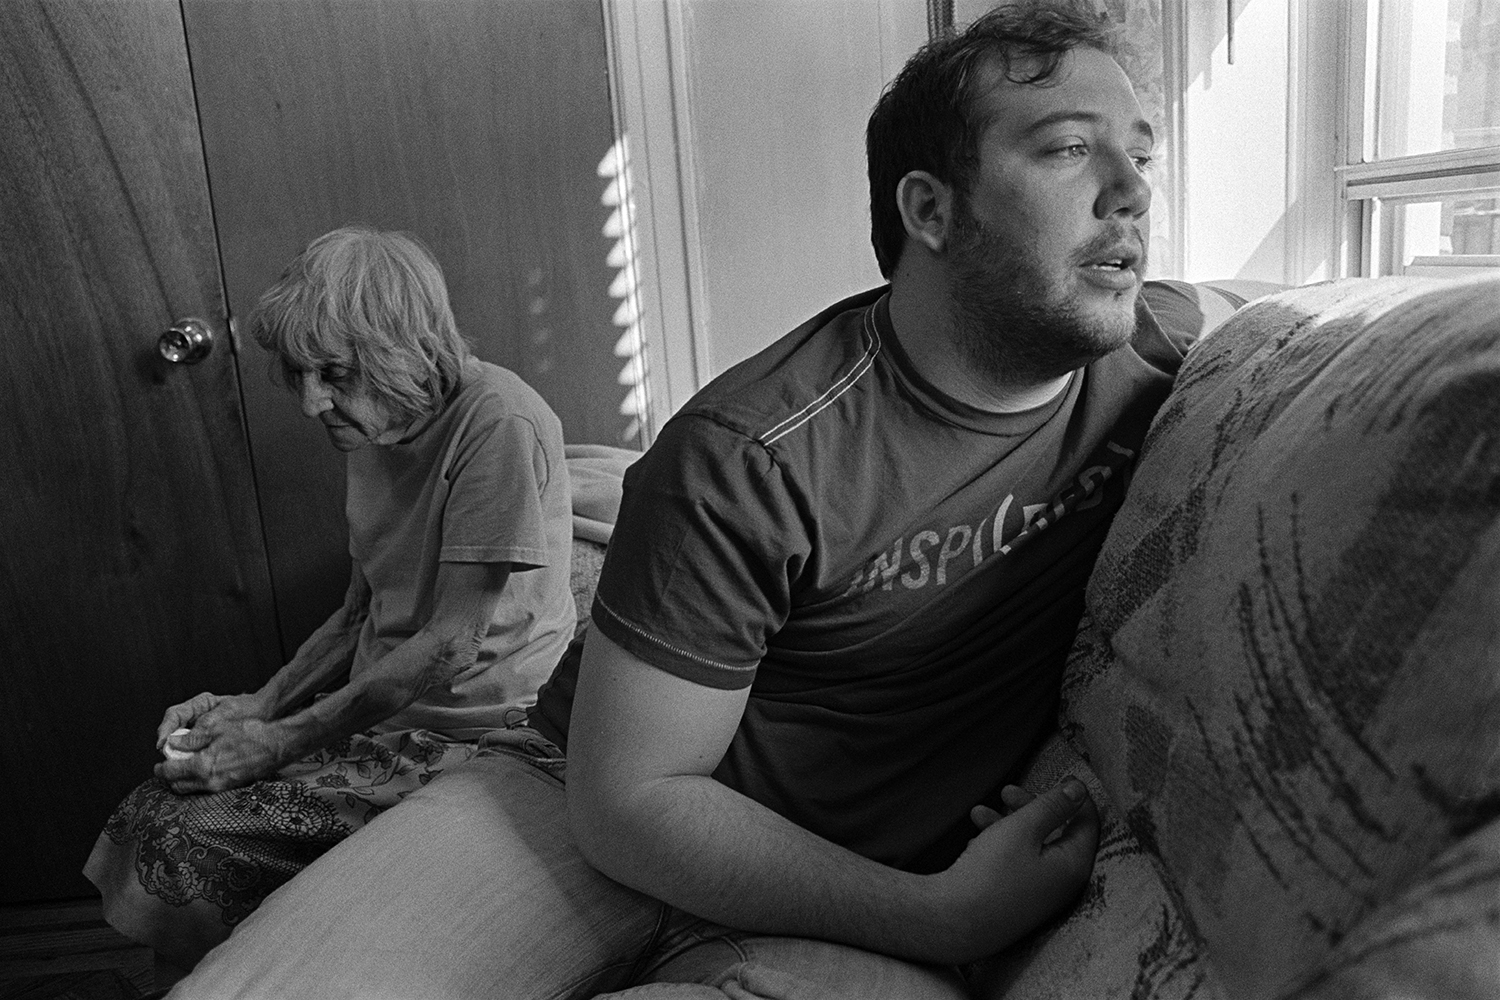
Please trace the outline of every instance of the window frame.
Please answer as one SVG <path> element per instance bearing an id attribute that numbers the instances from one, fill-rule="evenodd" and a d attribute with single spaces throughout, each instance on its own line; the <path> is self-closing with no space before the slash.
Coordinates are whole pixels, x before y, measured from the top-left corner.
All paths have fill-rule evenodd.
<path id="1" fill-rule="evenodd" d="M 1500 268 L 1500 255 L 1449 255 L 1414 258 L 1410 264 L 1401 263 L 1402 249 L 1398 238 L 1402 212 L 1407 205 L 1463 195 L 1500 195 L 1500 144 L 1384 158 L 1375 155 L 1375 111 L 1376 67 L 1381 56 L 1378 26 L 1380 0 L 1345 0 L 1342 14 L 1338 97 L 1340 142 L 1336 142 L 1337 158 L 1333 169 L 1340 208 L 1338 240 L 1344 276 L 1399 275 L 1411 268 L 1426 274 L 1438 273 L 1469 274 L 1478 269 Z"/>

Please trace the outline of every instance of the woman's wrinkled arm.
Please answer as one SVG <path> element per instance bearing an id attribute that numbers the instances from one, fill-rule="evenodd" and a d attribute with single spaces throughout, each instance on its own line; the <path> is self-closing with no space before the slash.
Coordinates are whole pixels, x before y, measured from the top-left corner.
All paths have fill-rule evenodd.
<path id="1" fill-rule="evenodd" d="M 369 589 L 360 576 L 344 606 L 303 645 L 294 659 L 256 695 L 277 714 L 229 719 L 200 733 L 201 721 L 192 733 L 172 741 L 182 749 L 196 751 L 186 758 L 158 763 L 155 771 L 179 793 L 220 791 L 250 783 L 336 741 L 376 725 L 410 705 L 430 687 L 447 683 L 474 664 L 510 575 L 509 563 L 440 563 L 438 568 L 431 618 L 423 628 L 376 661 L 362 667 L 344 686 L 296 711 L 285 711 L 321 689 L 353 663 L 359 630 L 368 611 Z"/>

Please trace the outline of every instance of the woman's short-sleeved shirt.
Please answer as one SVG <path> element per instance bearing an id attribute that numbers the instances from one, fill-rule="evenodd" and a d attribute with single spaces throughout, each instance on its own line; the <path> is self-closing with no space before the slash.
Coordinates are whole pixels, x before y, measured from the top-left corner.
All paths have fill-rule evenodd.
<path id="1" fill-rule="evenodd" d="M 571 500 L 560 421 L 544 400 L 518 376 L 505 369 L 470 357 L 440 413 L 407 441 L 359 449 L 348 456 L 346 509 L 350 530 L 350 553 L 372 588 L 370 615 L 361 632 L 355 670 L 369 665 L 419 631 L 431 618 L 438 565 L 443 562 L 510 563 L 512 571 L 475 663 L 447 685 L 434 688 L 377 728 L 387 731 L 422 727 L 452 734 L 503 726 L 508 708 L 530 705 L 572 636 L 577 615 L 569 584 L 571 548 Z"/>

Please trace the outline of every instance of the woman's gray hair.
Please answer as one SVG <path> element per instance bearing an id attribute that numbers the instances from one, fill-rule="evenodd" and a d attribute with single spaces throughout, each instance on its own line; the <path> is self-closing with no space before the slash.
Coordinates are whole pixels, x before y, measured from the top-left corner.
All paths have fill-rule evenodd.
<path id="1" fill-rule="evenodd" d="M 455 385 L 470 348 L 457 331 L 441 269 L 433 254 L 414 235 L 355 225 L 337 229 L 315 239 L 290 263 L 278 281 L 262 295 L 250 319 L 250 332 L 258 343 L 277 357 L 283 378 L 295 392 L 297 373 L 340 366 L 404 420 L 438 412 L 448 391 Z"/>

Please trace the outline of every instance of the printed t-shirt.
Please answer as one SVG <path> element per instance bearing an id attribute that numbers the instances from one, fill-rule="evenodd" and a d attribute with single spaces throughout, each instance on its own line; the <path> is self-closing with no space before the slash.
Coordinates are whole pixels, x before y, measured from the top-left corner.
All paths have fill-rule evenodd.
<path id="1" fill-rule="evenodd" d="M 439 562 L 510 562 L 512 570 L 475 664 L 447 685 L 435 686 L 408 707 L 375 728 L 384 732 L 421 727 L 460 736 L 466 730 L 503 727 L 507 708 L 529 705 L 571 638 L 577 614 L 570 590 L 571 502 L 560 421 L 542 398 L 513 372 L 470 357 L 442 411 L 411 438 L 391 445 L 364 447 L 349 454 L 347 503 L 351 555 L 371 586 L 370 614 L 360 633 L 353 676 L 419 631 L 431 618 Z"/>
<path id="2" fill-rule="evenodd" d="M 839 303 L 712 382 L 667 423 L 647 453 L 626 471 L 622 504 L 592 609 L 593 627 L 639 658 L 684 679 L 716 688 L 751 688 L 745 714 L 715 777 L 813 832 L 881 862 L 930 871 L 950 863 L 971 833 L 966 812 L 993 791 L 1053 721 L 1061 668 L 1081 614 L 1083 587 L 1152 416 L 1169 390 L 1180 355 L 1142 303 L 1134 342 L 1074 374 L 1065 390 L 1042 407 L 1015 414 L 990 414 L 951 399 L 917 375 L 892 332 L 882 289 Z M 531 719 L 544 734 L 563 741 L 576 659 L 555 674 Z"/>

